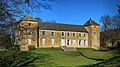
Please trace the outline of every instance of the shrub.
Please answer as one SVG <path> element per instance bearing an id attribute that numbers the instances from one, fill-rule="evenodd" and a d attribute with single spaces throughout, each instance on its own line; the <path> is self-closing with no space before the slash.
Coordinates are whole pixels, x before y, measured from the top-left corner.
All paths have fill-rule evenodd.
<path id="1" fill-rule="evenodd" d="M 0 51 L 0 67 L 22 67 L 31 62 L 36 60 L 36 56 L 34 56 L 29 52 L 25 51 L 21 51 L 17 50 L 14 48 L 10 48 L 10 49 L 2 51 Z"/>
<path id="2" fill-rule="evenodd" d="M 28 48 L 30 50 L 35 50 L 35 46 L 33 45 L 29 45 Z"/>

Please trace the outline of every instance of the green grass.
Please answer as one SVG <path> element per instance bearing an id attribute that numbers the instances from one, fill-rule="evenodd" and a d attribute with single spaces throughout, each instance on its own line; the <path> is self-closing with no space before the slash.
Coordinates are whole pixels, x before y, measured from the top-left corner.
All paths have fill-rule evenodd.
<path id="1" fill-rule="evenodd" d="M 94 59 L 108 59 L 112 57 L 113 57 L 112 53 L 108 51 L 96 51 L 93 49 L 88 48 L 84 49 L 86 48 L 77 49 L 77 51 L 63 51 L 59 48 L 39 48 L 35 50 L 33 50 L 27 51 L 33 54 L 34 56 L 38 56 L 38 59 L 34 61 L 31 63 L 27 64 L 28 67 L 58 67 L 63 66 L 72 67 L 79 66 L 77 67 L 84 65 L 90 65 L 95 64 L 100 62 L 102 62 Z M 79 53 L 81 53 L 85 56 L 83 56 Z M 83 57 L 86 56 L 88 57 Z"/>

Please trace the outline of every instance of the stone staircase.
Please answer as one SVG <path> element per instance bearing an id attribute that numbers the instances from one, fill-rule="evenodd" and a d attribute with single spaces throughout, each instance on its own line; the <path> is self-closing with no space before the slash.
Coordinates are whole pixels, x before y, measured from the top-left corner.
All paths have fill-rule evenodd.
<path id="1" fill-rule="evenodd" d="M 77 48 L 73 47 L 61 46 L 61 49 L 64 51 L 76 51 L 76 49 Z"/>

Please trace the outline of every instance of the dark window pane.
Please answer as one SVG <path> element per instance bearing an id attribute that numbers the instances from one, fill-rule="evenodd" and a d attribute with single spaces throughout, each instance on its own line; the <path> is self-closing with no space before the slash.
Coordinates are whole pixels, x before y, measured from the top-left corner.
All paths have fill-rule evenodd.
<path id="1" fill-rule="evenodd" d="M 42 31 L 42 35 L 45 35 L 45 31 Z"/>

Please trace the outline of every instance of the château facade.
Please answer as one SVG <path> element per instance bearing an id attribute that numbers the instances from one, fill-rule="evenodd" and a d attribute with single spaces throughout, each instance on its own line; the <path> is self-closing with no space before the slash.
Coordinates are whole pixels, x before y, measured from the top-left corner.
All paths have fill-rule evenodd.
<path id="1" fill-rule="evenodd" d="M 83 25 L 79 25 L 65 24 L 56 23 L 48 22 L 39 22 L 35 19 L 28 15 L 24 16 L 18 23 L 16 29 L 15 43 L 16 45 L 20 45 L 20 50 L 28 50 L 28 47 L 31 45 L 35 46 L 37 48 L 50 48 L 54 47 L 57 48 L 63 46 L 71 47 L 82 48 L 93 48 L 100 47 L 100 25 L 95 22 L 94 20 L 90 19 Z"/>

